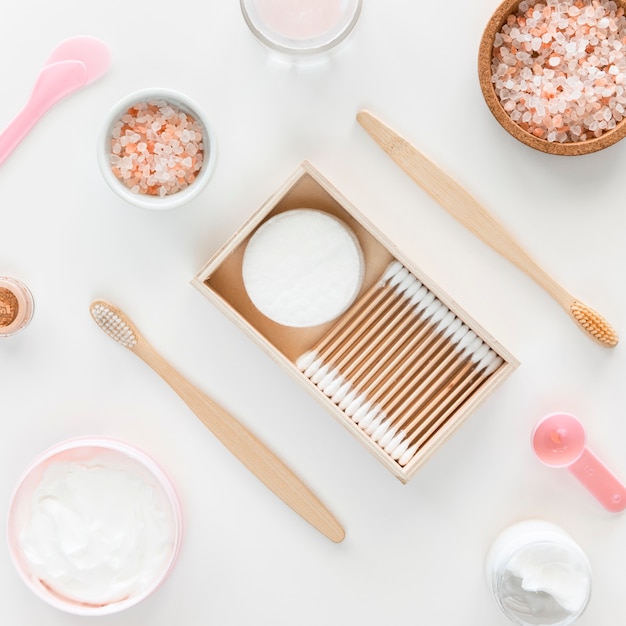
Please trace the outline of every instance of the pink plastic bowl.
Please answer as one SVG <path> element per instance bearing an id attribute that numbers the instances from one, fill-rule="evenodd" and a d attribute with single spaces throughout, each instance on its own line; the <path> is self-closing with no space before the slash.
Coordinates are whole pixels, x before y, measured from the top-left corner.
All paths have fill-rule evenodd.
<path id="1" fill-rule="evenodd" d="M 43 452 L 29 465 L 14 492 L 10 503 L 7 528 L 7 536 L 10 554 L 17 571 L 28 587 L 40 598 L 50 605 L 68 613 L 86 616 L 105 615 L 119 612 L 137 604 L 153 593 L 166 579 L 174 567 L 180 550 L 183 532 L 183 521 L 180 503 L 171 481 L 155 461 L 145 453 L 131 445 L 115 439 L 103 437 L 83 437 L 62 442 Z M 65 597 L 36 575 L 24 553 L 19 536 L 31 518 L 31 503 L 33 495 L 44 477 L 46 470 L 55 463 L 80 463 L 102 455 L 113 468 L 132 469 L 133 475 L 141 477 L 169 507 L 167 514 L 172 524 L 172 534 L 171 550 L 164 562 L 162 569 L 140 590 L 117 601 L 101 604 L 82 602 L 78 599 Z"/>

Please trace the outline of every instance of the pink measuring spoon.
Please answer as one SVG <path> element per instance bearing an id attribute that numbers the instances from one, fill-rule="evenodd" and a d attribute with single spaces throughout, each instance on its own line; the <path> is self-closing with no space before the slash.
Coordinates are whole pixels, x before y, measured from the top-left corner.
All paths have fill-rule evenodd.
<path id="1" fill-rule="evenodd" d="M 532 434 L 532 447 L 539 460 L 548 466 L 558 468 L 568 468 L 607 510 L 614 512 L 626 510 L 626 488 L 608 468 L 586 447 L 586 437 L 583 425 L 575 416 L 565 413 L 553 413 L 543 418 L 535 427 Z"/>
<path id="2" fill-rule="evenodd" d="M 0 135 L 0 166 L 47 110 L 64 97 L 102 76 L 110 67 L 111 56 L 108 46 L 100 40 L 92 37 L 80 36 L 64 40 L 55 47 L 38 75 L 29 99 L 21 110 Z"/>

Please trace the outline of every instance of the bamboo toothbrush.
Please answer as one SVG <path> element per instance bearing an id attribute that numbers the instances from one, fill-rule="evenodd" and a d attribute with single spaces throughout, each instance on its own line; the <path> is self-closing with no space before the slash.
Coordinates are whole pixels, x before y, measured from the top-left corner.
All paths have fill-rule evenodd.
<path id="1" fill-rule="evenodd" d="M 271 490 L 289 506 L 328 538 L 337 543 L 344 539 L 345 531 L 320 501 L 298 477 L 276 456 L 250 432 L 214 401 L 194 386 L 164 360 L 138 331 L 130 319 L 119 309 L 102 300 L 95 300 L 90 307 L 91 315 L 100 328 L 114 340 L 134 353 L 155 371 L 183 400 L 196 415 L 235 457 L 239 460 Z"/>
<path id="2" fill-rule="evenodd" d="M 572 296 L 537 264 L 521 247 L 499 222 L 465 190 L 455 181 L 406 140 L 368 111 L 362 110 L 357 115 L 358 122 L 389 156 L 416 182 L 452 215 L 472 232 L 533 279 L 568 313 L 581 329 L 602 346 L 609 348 L 616 346 L 618 342 L 618 335 L 608 322 L 598 313 Z"/>

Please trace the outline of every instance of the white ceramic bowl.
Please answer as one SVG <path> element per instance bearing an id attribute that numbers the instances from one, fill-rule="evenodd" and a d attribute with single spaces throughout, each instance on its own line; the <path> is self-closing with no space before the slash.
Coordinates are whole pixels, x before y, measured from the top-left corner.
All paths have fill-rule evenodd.
<path id="1" fill-rule="evenodd" d="M 162 88 L 148 88 L 133 92 L 114 105 L 108 113 L 98 141 L 98 163 L 102 174 L 109 187 L 122 198 L 133 205 L 143 208 L 160 210 L 178 207 L 192 200 L 205 188 L 212 176 L 215 168 L 217 155 L 217 145 L 214 131 L 201 106 L 187 96 L 175 90 Z M 166 196 L 151 195 L 134 192 L 115 176 L 111 167 L 111 134 L 114 124 L 135 104 L 153 100 L 163 100 L 189 114 L 202 126 L 203 134 L 204 157 L 203 164 L 194 181 L 186 188 Z"/>
<path id="2" fill-rule="evenodd" d="M 35 595 L 53 607 L 72 614 L 92 616 L 116 613 L 137 604 L 153 593 L 166 579 L 175 565 L 182 541 L 183 522 L 180 504 L 174 488 L 166 474 L 151 457 L 128 443 L 105 437 L 82 437 L 62 442 L 43 452 L 29 465 L 14 491 L 9 507 L 7 537 L 11 558 L 20 576 Z M 143 564 L 137 576 L 124 576 L 133 571 L 138 560 Z M 150 544 L 159 546 L 149 554 L 137 555 Z M 106 491 L 111 485 L 130 488 Z M 93 500 L 89 497 L 92 492 L 98 495 Z M 148 541 L 148 536 L 159 540 Z"/>

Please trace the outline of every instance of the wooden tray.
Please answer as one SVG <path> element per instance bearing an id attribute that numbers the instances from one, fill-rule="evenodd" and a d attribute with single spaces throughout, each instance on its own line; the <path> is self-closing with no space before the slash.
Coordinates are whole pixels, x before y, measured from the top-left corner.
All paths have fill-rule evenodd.
<path id="1" fill-rule="evenodd" d="M 213 256 L 192 280 L 192 284 L 229 317 L 364 444 L 401 482 L 406 483 L 417 470 L 453 433 L 465 420 L 484 397 L 495 389 L 517 366 L 518 362 L 466 313 L 442 290 L 407 261 L 391 242 L 366 219 L 309 162 L 303 162 L 281 188 L 277 190 Z M 242 279 L 242 259 L 249 238 L 261 224 L 274 215 L 294 208 L 312 208 L 325 211 L 342 220 L 356 235 L 362 248 L 365 266 L 365 276 L 359 297 L 353 307 L 336 320 L 310 328 L 291 328 L 276 323 L 262 314 L 248 298 Z M 381 278 L 392 263 L 399 264 L 422 284 L 456 318 L 483 342 L 482 351 L 488 350 L 498 358 L 490 374 L 473 387 L 450 374 L 436 378 L 438 352 L 423 357 L 423 365 L 411 377 L 407 364 L 412 359 L 418 363 L 416 353 L 427 350 L 422 344 L 402 358 L 401 347 L 412 348 L 407 342 L 386 347 L 370 321 L 359 323 L 353 321 L 359 309 L 379 291 Z M 377 431 L 369 432 L 341 403 L 321 389 L 321 383 L 300 369 L 303 355 L 338 334 L 341 328 L 361 334 L 366 342 L 370 333 L 372 344 L 381 343 L 375 364 L 386 362 L 388 371 L 397 352 L 398 365 L 387 372 L 381 384 L 392 391 L 387 393 L 393 403 L 394 385 L 398 386 L 397 404 L 409 405 L 432 422 L 429 426 L 430 434 L 415 435 L 420 445 L 408 461 L 393 457 L 376 437 Z M 435 342 L 437 333 L 424 331 L 429 342 Z M 415 333 L 425 325 L 421 322 L 416 322 Z M 431 417 L 427 408 L 435 401 Z M 455 372 L 463 364 L 454 361 Z M 355 336 L 345 341 L 357 342 Z M 461 350 L 456 348 L 459 358 Z"/>

